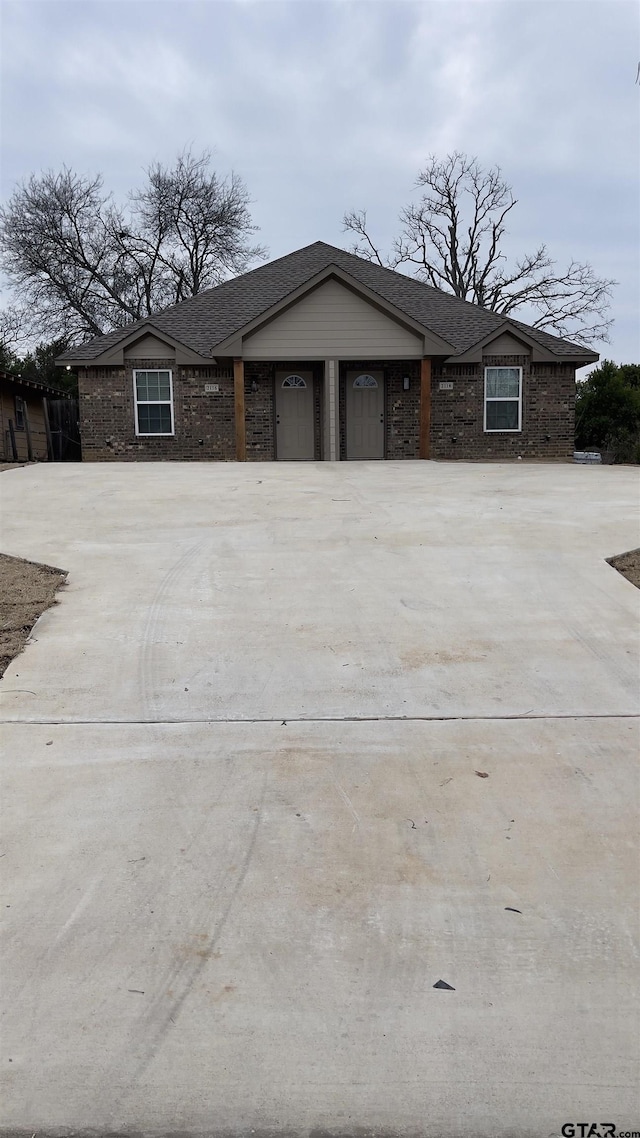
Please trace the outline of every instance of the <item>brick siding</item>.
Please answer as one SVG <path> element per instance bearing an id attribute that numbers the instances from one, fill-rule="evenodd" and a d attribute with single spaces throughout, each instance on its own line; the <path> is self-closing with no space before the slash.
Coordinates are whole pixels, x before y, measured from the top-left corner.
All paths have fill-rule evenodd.
<path id="1" fill-rule="evenodd" d="M 80 393 L 79 406 L 83 458 L 90 461 L 149 461 L 178 460 L 187 461 L 230 460 L 235 458 L 234 385 L 232 368 L 176 366 L 174 360 L 140 359 L 128 361 L 125 367 L 93 367 L 80 371 L 79 381 Z M 171 369 L 173 374 L 174 412 L 174 437 L 136 436 L 133 379 L 133 369 Z M 205 382 L 216 382 L 219 386 L 219 393 L 205 393 Z"/>
<path id="2" fill-rule="evenodd" d="M 432 374 L 431 455 L 433 459 L 496 460 L 508 458 L 565 459 L 572 456 L 574 444 L 575 388 L 575 367 L 569 364 L 541 363 L 530 364 L 529 356 L 484 356 L 482 364 L 454 365 L 433 365 Z M 522 366 L 522 430 L 518 432 L 485 433 L 483 427 L 484 405 L 484 368 L 493 366 Z M 452 391 L 440 391 L 439 384 L 442 380 L 454 383 Z"/>
<path id="3" fill-rule="evenodd" d="M 235 458 L 234 385 L 232 363 L 220 367 L 176 366 L 173 360 L 128 360 L 125 367 L 89 367 L 80 371 L 80 415 L 83 458 L 90 461 L 195 461 L 231 460 Z M 494 460 L 514 458 L 565 459 L 572 456 L 574 441 L 575 374 L 573 364 L 530 363 L 528 356 L 486 357 L 481 364 L 454 365 L 433 363 L 432 376 L 431 455 L 432 459 Z M 420 361 L 364 361 L 341 362 L 339 375 L 340 457 L 346 458 L 345 411 L 347 370 L 382 370 L 385 378 L 385 457 L 389 459 L 418 459 L 419 451 Z M 313 370 L 315 460 L 322 458 L 324 365 L 320 363 L 267 363 L 245 362 L 245 403 L 247 460 L 272 460 L 275 456 L 275 368 Z M 133 369 L 171 369 L 173 374 L 175 435 L 171 437 L 138 437 L 135 433 Z M 483 431 L 484 366 L 519 366 L 523 368 L 522 432 L 488 434 Z M 218 383 L 219 393 L 204 393 L 206 382 Z M 440 391 L 441 380 L 452 381 L 453 391 Z M 409 392 L 402 389 L 405 374 L 411 379 Z"/>
<path id="4" fill-rule="evenodd" d="M 245 396 L 246 456 L 249 461 L 265 461 L 273 460 L 275 456 L 274 363 L 245 362 Z M 255 393 L 251 389 L 254 382 L 258 389 Z"/>

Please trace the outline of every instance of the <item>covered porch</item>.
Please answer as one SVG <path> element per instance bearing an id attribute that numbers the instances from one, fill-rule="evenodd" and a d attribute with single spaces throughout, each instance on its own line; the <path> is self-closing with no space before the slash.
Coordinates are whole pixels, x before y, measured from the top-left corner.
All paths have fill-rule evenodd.
<path id="1" fill-rule="evenodd" d="M 236 458 L 240 461 L 337 461 L 429 458 L 431 391 L 431 358 L 395 359 L 376 358 L 356 359 L 333 357 L 323 359 L 277 360 L 256 360 L 234 359 L 235 433 Z"/>

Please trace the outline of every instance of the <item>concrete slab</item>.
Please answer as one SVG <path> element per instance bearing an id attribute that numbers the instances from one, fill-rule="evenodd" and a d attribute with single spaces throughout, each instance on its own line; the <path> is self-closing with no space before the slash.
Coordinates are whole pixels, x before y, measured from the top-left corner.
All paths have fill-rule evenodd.
<path id="1" fill-rule="evenodd" d="M 357 1126 L 404 1135 L 558 1135 L 563 1122 L 580 1117 L 634 1124 L 638 1018 L 633 987 L 635 930 L 629 901 L 638 879 L 635 847 L 637 720 L 490 723 L 107 726 L 12 726 L 7 730 L 2 851 L 5 856 L 4 1124 L 38 1131 L 55 1127 L 249 1133 L 251 1129 L 350 1132 Z M 442 979 L 456 990 L 433 989 Z"/>
<path id="2" fill-rule="evenodd" d="M 9 672 L 1 705 L 5 717 L 16 720 L 184 720 L 367 716 L 465 716 L 623 714 L 638 711 L 637 654 L 640 593 L 606 563 L 605 558 L 638 544 L 638 480 L 633 468 L 409 463 L 361 464 L 143 464 L 37 467 L 4 475 L 4 552 L 46 561 L 69 570 L 69 583 L 59 605 L 44 616 L 30 649 Z"/>
<path id="3" fill-rule="evenodd" d="M 640 1027 L 637 973 L 637 591 L 602 560 L 637 543 L 636 471 L 568 466 L 468 466 L 397 463 L 332 466 L 199 466 L 35 467 L 2 475 L 5 551 L 58 564 L 70 571 L 70 585 L 0 686 L 4 742 L 2 765 L 2 1127 L 32 1133 L 387 1135 L 471 1138 L 559 1135 L 564 1122 L 609 1119 L 621 1130 L 638 1128 Z"/>

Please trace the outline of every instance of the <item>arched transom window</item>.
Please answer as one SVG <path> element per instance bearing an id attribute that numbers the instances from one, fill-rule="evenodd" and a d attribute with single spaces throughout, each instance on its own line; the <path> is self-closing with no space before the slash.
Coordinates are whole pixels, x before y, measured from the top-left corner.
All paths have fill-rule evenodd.
<path id="1" fill-rule="evenodd" d="M 306 388 L 307 384 L 304 378 L 298 375 L 290 375 L 283 380 L 282 385 L 283 388 Z"/>
<path id="2" fill-rule="evenodd" d="M 377 380 L 372 375 L 364 374 L 359 376 L 354 380 L 353 387 L 356 388 L 377 388 L 378 386 Z"/>

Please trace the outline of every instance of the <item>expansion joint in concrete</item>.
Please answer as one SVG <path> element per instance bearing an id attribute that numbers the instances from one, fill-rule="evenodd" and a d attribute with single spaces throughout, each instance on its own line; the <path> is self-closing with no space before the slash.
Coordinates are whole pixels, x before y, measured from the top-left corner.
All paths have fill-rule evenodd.
<path id="1" fill-rule="evenodd" d="M 509 722 L 612 719 L 621 720 L 631 720 L 640 719 L 640 712 L 610 713 L 593 712 L 580 714 L 570 713 L 550 714 L 536 713 L 495 716 L 490 715 L 404 716 L 376 716 L 270 717 L 243 718 L 239 717 L 111 718 L 70 718 L 66 719 L 36 718 L 4 719 L 4 724 L 21 725 L 65 726 L 108 725 L 147 725 L 151 726 L 180 725 L 209 725 L 224 724 L 247 725 L 272 724 L 276 725 L 360 723 L 390 722 L 397 723 L 434 722 Z"/>

